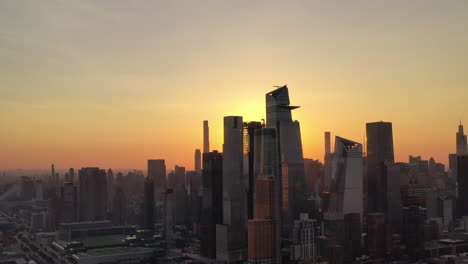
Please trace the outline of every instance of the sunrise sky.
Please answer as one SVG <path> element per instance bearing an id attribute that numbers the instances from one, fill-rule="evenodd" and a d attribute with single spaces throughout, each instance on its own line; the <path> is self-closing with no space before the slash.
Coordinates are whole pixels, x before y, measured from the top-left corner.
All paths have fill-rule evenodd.
<path id="1" fill-rule="evenodd" d="M 274 85 L 288 84 L 292 104 L 303 106 L 292 116 L 301 122 L 305 157 L 323 159 L 323 131 L 361 142 L 365 139 L 365 122 L 393 121 L 396 160 L 406 162 L 408 154 L 419 155 L 446 163 L 448 154 L 455 151 L 455 133 L 460 120 L 468 124 L 468 1 L 410 0 L 297 1 L 207 0 L 130 1 L 126 0 L 0 0 L 0 168 L 48 168 L 52 162 L 59 168 L 94 166 L 106 168 L 145 168 L 147 158 L 166 158 L 169 169 L 178 163 L 192 170 L 194 150 L 202 147 L 202 120 L 210 120 L 212 149 L 222 150 L 222 121 L 224 115 L 243 115 L 245 120 L 259 120 L 265 117 L 265 93 L 273 89 Z"/>

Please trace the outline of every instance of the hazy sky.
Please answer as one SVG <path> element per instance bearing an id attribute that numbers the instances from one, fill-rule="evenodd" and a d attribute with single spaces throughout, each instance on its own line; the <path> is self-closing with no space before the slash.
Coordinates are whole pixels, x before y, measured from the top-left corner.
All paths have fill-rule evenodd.
<path id="1" fill-rule="evenodd" d="M 303 106 L 294 112 L 294 118 L 301 122 L 305 157 L 323 159 L 323 131 L 361 142 L 365 139 L 365 122 L 384 120 L 393 122 L 396 159 L 405 162 L 409 154 L 433 157 L 444 163 L 455 148 L 455 134 L 459 120 L 468 123 L 468 1 L 396 0 L 313 1 L 191 0 L 144 1 L 112 0 L 0 0 L 0 168 L 48 168 L 52 162 L 59 168 L 90 166 L 121 168 L 145 168 L 147 158 L 165 158 L 170 168 L 177 164 L 193 168 L 194 149 L 202 147 L 202 120 L 210 120 L 212 148 L 222 150 L 222 121 L 224 115 L 242 115 L 247 120 L 259 120 L 265 117 L 264 94 L 277 85 L 288 84 L 293 104 Z"/>

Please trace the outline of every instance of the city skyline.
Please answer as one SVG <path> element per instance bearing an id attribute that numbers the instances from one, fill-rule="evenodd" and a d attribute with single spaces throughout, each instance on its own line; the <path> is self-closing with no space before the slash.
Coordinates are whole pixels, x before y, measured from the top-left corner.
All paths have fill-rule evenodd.
<path id="1" fill-rule="evenodd" d="M 291 102 L 302 107 L 294 113 L 294 119 L 301 122 L 304 157 L 323 160 L 323 131 L 364 143 L 365 123 L 383 120 L 393 123 L 396 161 L 407 161 L 409 155 L 419 155 L 448 164 L 448 153 L 455 153 L 454 138 L 458 122 L 467 123 L 468 109 L 466 105 L 468 60 L 466 27 L 468 2 L 410 1 L 338 3 L 334 1 L 294 1 L 290 3 L 221 3 L 214 1 L 199 3 L 169 3 L 133 1 L 68 2 L 47 0 L 24 5 L 21 0 L 0 3 L 0 124 L 0 169 L 46 169 L 53 163 L 60 169 L 92 166 L 119 169 L 133 168 L 144 169 L 147 159 L 166 159 L 168 168 L 174 168 L 176 164 L 191 169 L 193 165 L 193 150 L 203 148 L 202 120 L 210 121 L 210 149 L 222 151 L 223 116 L 242 116 L 245 121 L 259 121 L 266 117 L 263 96 L 275 85 L 288 85 L 292 95 Z M 293 19 L 274 19 L 286 14 L 295 14 Z"/>

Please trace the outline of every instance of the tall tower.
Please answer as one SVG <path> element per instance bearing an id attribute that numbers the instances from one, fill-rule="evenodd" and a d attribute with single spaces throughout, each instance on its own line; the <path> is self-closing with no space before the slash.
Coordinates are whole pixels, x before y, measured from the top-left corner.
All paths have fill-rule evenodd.
<path id="1" fill-rule="evenodd" d="M 203 154 L 203 163 L 202 182 L 203 190 L 201 222 L 200 252 L 202 256 L 212 259 L 216 259 L 216 225 L 223 223 L 223 186 L 222 182 L 223 178 L 223 159 L 222 154 L 215 151 Z"/>
<path id="2" fill-rule="evenodd" d="M 459 127 L 457 134 L 456 132 L 456 154 L 459 155 L 466 155 L 468 154 L 467 137 L 464 133 L 464 129 L 462 123 L 461 125 L 461 121 Z"/>
<path id="3" fill-rule="evenodd" d="M 286 85 L 266 94 L 267 128 L 276 128 L 277 132 L 278 143 L 281 170 L 282 186 L 283 193 L 288 193 L 289 197 L 282 203 L 283 211 L 283 232 L 287 234 L 291 233 L 294 218 L 298 219 L 300 214 L 306 203 L 307 198 L 306 196 L 305 171 L 300 128 L 300 123 L 297 121 L 293 121 L 291 111 L 300 107 L 298 106 L 291 106 L 289 96 L 288 88 Z"/>
<path id="4" fill-rule="evenodd" d="M 331 178 L 332 170 L 332 164 L 331 143 L 331 133 L 329 132 L 325 132 L 325 145 L 324 166 L 324 180 L 323 184 L 324 190 L 329 191 L 329 186 Z"/>
<path id="5" fill-rule="evenodd" d="M 147 177 L 144 183 L 144 202 L 143 206 L 144 210 L 143 215 L 143 226 L 142 228 L 149 230 L 153 230 L 154 228 L 154 212 L 155 208 L 154 189 L 154 181 L 151 177 Z"/>
<path id="6" fill-rule="evenodd" d="M 247 212 L 246 203 L 247 189 L 244 181 L 243 168 L 243 121 L 241 116 L 228 116 L 224 118 L 224 134 L 223 157 L 223 225 L 217 225 L 217 260 L 228 263 L 240 262 L 246 260 L 247 242 Z"/>
<path id="7" fill-rule="evenodd" d="M 148 168 L 147 177 L 153 180 L 154 188 L 155 205 L 156 207 L 155 220 L 158 222 L 163 222 L 164 208 L 164 203 L 166 195 L 167 182 L 166 175 L 166 169 L 165 160 L 161 159 L 156 159 L 154 160 L 148 160 Z"/>
<path id="8" fill-rule="evenodd" d="M 96 221 L 105 220 L 107 209 L 107 197 L 106 174 L 105 170 L 101 170 L 98 168 L 82 168 L 79 172 L 78 189 L 79 187 L 78 196 L 78 206 L 79 208 L 78 213 L 79 221 Z"/>
<path id="9" fill-rule="evenodd" d="M 387 166 L 393 165 L 394 161 L 393 135 L 392 128 L 392 123 L 388 122 L 375 122 L 366 124 L 367 144 L 367 187 L 368 193 L 367 198 L 368 212 L 379 212 L 386 213 L 387 173 Z"/>
<path id="10" fill-rule="evenodd" d="M 273 227 L 272 233 L 273 239 L 272 245 L 274 250 L 273 258 L 276 263 L 281 263 L 281 210 L 282 206 L 281 191 L 282 186 L 279 162 L 277 131 L 275 128 L 262 128 L 255 131 L 255 168 L 256 184 L 255 188 L 256 192 L 255 211 L 255 220 L 270 220 Z M 271 224 L 261 221 L 261 223 L 249 222 L 249 231 L 257 225 L 263 226 Z M 253 256 L 249 253 L 249 259 Z M 248 238 L 252 238 L 250 234 Z M 249 244 L 249 249 L 251 248 Z"/>
<path id="11" fill-rule="evenodd" d="M 196 149 L 195 152 L 195 156 L 194 163 L 195 161 L 194 168 L 197 173 L 200 173 L 201 171 L 201 153 L 200 149 Z"/>
<path id="12" fill-rule="evenodd" d="M 209 132 L 209 125 L 207 120 L 203 121 L 203 123 L 204 127 L 203 128 L 203 153 L 207 153 L 210 152 Z"/>
<path id="13" fill-rule="evenodd" d="M 174 193 L 174 202 L 175 206 L 174 213 L 174 224 L 179 225 L 188 225 L 188 194 L 187 189 L 186 172 L 185 167 L 177 166 L 176 164 L 174 172 L 174 177 L 173 181 L 174 185 L 172 186 Z"/>
<path id="14" fill-rule="evenodd" d="M 362 183 L 363 171 L 362 144 L 348 140 L 341 137 L 335 137 L 335 148 L 332 165 L 332 179 L 333 185 L 331 189 L 333 198 L 330 200 L 334 201 L 330 205 L 330 211 L 337 214 L 342 217 L 347 214 L 358 213 L 361 218 L 363 214 Z"/>
<path id="15" fill-rule="evenodd" d="M 61 190 L 61 200 L 62 204 L 61 213 L 61 222 L 67 223 L 71 222 L 75 222 L 77 219 L 77 215 L 78 196 L 77 187 L 71 182 L 65 182 L 62 187 Z"/>
<path id="16" fill-rule="evenodd" d="M 248 184 L 247 207 L 247 215 L 248 219 L 254 219 L 254 202 L 255 182 L 256 176 L 254 172 L 254 168 L 255 156 L 261 154 L 255 151 L 256 141 L 255 131 L 265 126 L 260 122 L 244 122 L 244 155 L 247 155 L 248 163 Z"/>

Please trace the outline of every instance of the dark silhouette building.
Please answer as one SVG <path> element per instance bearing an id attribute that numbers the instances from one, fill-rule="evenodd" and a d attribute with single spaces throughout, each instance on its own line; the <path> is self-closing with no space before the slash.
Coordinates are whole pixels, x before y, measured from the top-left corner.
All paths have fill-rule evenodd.
<path id="1" fill-rule="evenodd" d="M 462 126 L 461 121 L 459 127 L 457 134 L 456 132 L 456 154 L 459 155 L 468 155 L 468 148 L 467 141 L 467 137 L 464 133 L 463 124 Z"/>
<path id="2" fill-rule="evenodd" d="M 389 215 L 389 194 L 394 194 L 399 192 L 399 182 L 393 185 L 393 181 L 389 177 L 388 167 L 394 165 L 394 157 L 393 138 L 392 123 L 388 122 L 375 122 L 366 124 L 367 146 L 367 157 L 366 162 L 367 168 L 367 172 L 365 180 L 367 192 L 366 198 L 367 200 L 367 212 L 370 213 L 378 212 L 383 213 L 386 219 Z"/>
<path id="3" fill-rule="evenodd" d="M 173 178 L 171 182 L 174 193 L 175 202 L 174 206 L 174 225 L 188 225 L 188 198 L 189 200 L 188 194 L 185 167 L 176 166 L 174 171 Z"/>
<path id="4" fill-rule="evenodd" d="M 244 155 L 248 155 L 248 181 L 249 187 L 248 185 L 247 204 L 247 219 L 254 219 L 254 202 L 255 180 L 256 177 L 254 171 L 254 161 L 256 153 L 255 152 L 255 141 L 256 143 L 255 130 L 260 129 L 265 126 L 260 122 L 244 122 Z"/>
<path id="5" fill-rule="evenodd" d="M 62 187 L 61 190 L 61 200 L 60 198 L 62 205 L 60 222 L 65 223 L 73 222 L 77 221 L 78 198 L 78 191 L 76 186 L 71 182 L 65 182 Z"/>
<path id="6" fill-rule="evenodd" d="M 307 200 L 305 178 L 305 172 L 300 127 L 300 122 L 292 120 L 292 110 L 299 108 L 299 106 L 292 106 L 290 103 L 288 87 L 286 85 L 266 94 L 266 118 L 267 128 L 276 128 L 278 143 L 278 150 L 280 161 L 280 173 L 282 181 L 281 184 L 283 198 L 282 203 L 283 214 L 282 221 L 283 233 L 287 235 L 291 233 L 294 219 L 298 219 L 301 209 Z"/>
<path id="7" fill-rule="evenodd" d="M 203 153 L 207 153 L 210 152 L 209 132 L 209 124 L 207 120 L 203 121 Z"/>
<path id="8" fill-rule="evenodd" d="M 157 159 L 153 160 L 148 160 L 148 168 L 147 177 L 153 180 L 154 184 L 155 210 L 155 221 L 161 223 L 163 222 L 164 208 L 165 192 L 167 187 L 166 170 L 165 160 L 161 159 Z"/>
<path id="9" fill-rule="evenodd" d="M 274 225 L 274 248 L 275 255 L 274 258 L 276 264 L 281 262 L 281 226 L 282 221 L 281 178 L 279 162 L 277 130 L 274 128 L 262 128 L 255 131 L 255 147 L 254 172 L 256 179 L 255 189 L 256 193 L 255 211 L 256 211 L 254 219 L 267 220 L 271 219 Z M 268 212 L 264 210 L 268 208 Z"/>
<path id="10" fill-rule="evenodd" d="M 106 219 L 107 205 L 107 195 L 106 174 L 105 170 L 101 170 L 98 168 L 83 168 L 79 170 L 78 191 L 78 217 L 79 221 L 98 221 Z"/>
<path id="11" fill-rule="evenodd" d="M 144 184 L 144 200 L 143 209 L 144 207 L 143 216 L 143 224 L 142 228 L 149 230 L 153 230 L 154 228 L 154 214 L 155 208 L 154 187 L 154 183 L 153 179 L 147 177 Z"/>
<path id="12" fill-rule="evenodd" d="M 223 216 L 222 184 L 223 176 L 223 158 L 222 154 L 215 151 L 207 153 L 203 154 L 202 186 L 202 204 L 201 225 L 200 248 L 200 252 L 202 256 L 213 259 L 216 258 L 216 224 L 222 224 Z"/>
<path id="13" fill-rule="evenodd" d="M 201 171 L 201 153 L 199 149 L 197 149 L 195 150 L 194 165 L 194 170 L 198 173 L 202 172 Z"/>
<path id="14" fill-rule="evenodd" d="M 239 116 L 226 116 L 224 120 L 223 168 L 223 225 L 217 225 L 216 237 L 217 245 L 217 250 L 216 257 L 218 261 L 229 263 L 244 261 L 247 256 L 247 191 L 246 180 L 244 179 L 243 162 L 243 119 Z"/>

